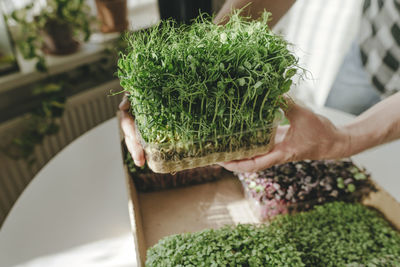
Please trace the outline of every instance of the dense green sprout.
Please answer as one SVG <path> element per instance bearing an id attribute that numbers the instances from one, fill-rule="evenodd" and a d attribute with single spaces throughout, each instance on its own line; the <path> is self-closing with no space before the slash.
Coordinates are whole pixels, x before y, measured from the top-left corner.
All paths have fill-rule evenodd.
<path id="1" fill-rule="evenodd" d="M 400 266 L 400 234 L 393 229 L 377 212 L 359 204 L 350 204 L 342 202 L 335 202 L 315 207 L 313 210 L 293 215 L 287 215 L 279 216 L 268 225 L 239 225 L 235 227 L 227 226 L 217 230 L 207 230 L 195 233 L 188 233 L 166 237 L 148 250 L 146 266 L 314 266 Z"/>
<path id="2" fill-rule="evenodd" d="M 213 146 L 240 146 L 244 142 L 266 142 L 258 132 L 255 136 L 242 135 L 246 131 L 264 128 L 270 125 L 279 106 L 284 103 L 283 94 L 288 91 L 292 83 L 291 79 L 297 70 L 297 59 L 289 52 L 287 42 L 271 32 L 267 25 L 269 13 L 265 13 L 258 21 L 250 21 L 240 16 L 240 12 L 235 12 L 225 26 L 216 25 L 202 15 L 191 25 L 178 25 L 172 21 L 164 21 L 147 31 L 132 34 L 128 36 L 129 48 L 127 54 L 121 54 L 118 64 L 118 74 L 123 88 L 128 92 L 137 125 L 145 142 L 159 144 L 180 142 L 186 144 L 198 141 L 213 140 L 236 133 L 241 135 L 222 140 L 223 144 L 213 143 Z M 267 137 L 271 137 L 268 130 Z"/>

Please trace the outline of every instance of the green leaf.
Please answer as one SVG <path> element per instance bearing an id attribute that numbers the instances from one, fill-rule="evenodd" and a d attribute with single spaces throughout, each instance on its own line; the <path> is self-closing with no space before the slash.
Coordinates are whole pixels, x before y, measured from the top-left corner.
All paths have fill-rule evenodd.
<path id="1" fill-rule="evenodd" d="M 353 192 L 354 192 L 356 188 L 354 184 L 348 184 L 347 186 L 347 190 L 352 193 Z"/>
<path id="2" fill-rule="evenodd" d="M 35 66 L 38 71 L 41 72 L 46 72 L 48 70 L 44 59 L 43 57 L 40 57 Z"/>
<path id="3" fill-rule="evenodd" d="M 364 180 L 368 177 L 363 173 L 356 173 L 354 176 L 355 179 L 358 180 Z"/>
<path id="4" fill-rule="evenodd" d="M 285 78 L 288 79 L 292 78 L 297 72 L 297 69 L 293 68 L 291 69 L 289 69 L 286 71 Z"/>
<path id="5" fill-rule="evenodd" d="M 252 67 L 251 63 L 247 61 L 246 62 L 245 60 L 244 65 L 247 69 L 251 69 Z"/>
<path id="6" fill-rule="evenodd" d="M 282 89 L 284 92 L 288 92 L 289 91 L 292 84 L 292 80 L 286 80 L 283 85 L 282 88 Z"/>
<path id="7" fill-rule="evenodd" d="M 244 78 L 240 78 L 239 80 L 238 78 L 238 82 L 240 86 L 244 86 L 246 83 L 245 79 Z"/>
<path id="8" fill-rule="evenodd" d="M 263 82 L 261 81 L 257 81 L 257 82 L 254 86 L 254 87 L 256 90 L 262 86 L 263 84 Z"/>

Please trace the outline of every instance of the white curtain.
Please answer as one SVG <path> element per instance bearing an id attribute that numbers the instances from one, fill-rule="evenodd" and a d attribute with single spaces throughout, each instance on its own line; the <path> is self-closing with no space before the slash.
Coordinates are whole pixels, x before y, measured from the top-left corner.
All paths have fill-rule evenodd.
<path id="1" fill-rule="evenodd" d="M 274 29 L 276 32 L 280 32 L 285 36 L 287 40 L 294 44 L 296 53 L 300 58 L 300 65 L 309 71 L 307 79 L 294 88 L 293 92 L 297 98 L 306 102 L 319 106 L 323 106 L 332 84 L 345 54 L 356 37 L 358 30 L 363 0 L 298 0 L 289 12 Z"/>

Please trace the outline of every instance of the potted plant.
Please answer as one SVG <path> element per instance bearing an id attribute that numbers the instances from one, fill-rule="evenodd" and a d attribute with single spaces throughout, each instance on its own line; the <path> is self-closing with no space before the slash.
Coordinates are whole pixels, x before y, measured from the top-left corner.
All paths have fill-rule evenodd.
<path id="1" fill-rule="evenodd" d="M 39 2 L 33 2 L 21 9 L 12 12 L 11 17 L 19 26 L 18 30 L 16 33 L 17 45 L 22 55 L 26 59 L 30 59 L 37 58 L 36 68 L 40 71 L 46 70 L 43 53 L 57 55 L 66 55 L 76 52 L 79 47 L 79 40 L 88 41 L 91 33 L 90 26 L 91 18 L 89 14 L 89 6 L 85 4 L 84 0 L 47 0 L 45 5 L 39 5 Z"/>
<path id="2" fill-rule="evenodd" d="M 55 134 L 59 131 L 60 123 L 60 119 L 63 114 L 66 100 L 65 91 L 64 93 L 65 87 L 62 82 L 46 82 L 38 84 L 33 90 L 32 95 L 41 99 L 40 105 L 36 107 L 24 115 L 25 122 L 18 131 L 13 132 L 12 139 L 9 143 L 5 142 L 0 148 L 3 153 L 14 160 L 23 159 L 30 165 L 34 163 L 36 159 L 34 155 L 34 151 L 37 145 L 42 143 L 45 137 Z"/>
<path id="3" fill-rule="evenodd" d="M 12 43 L 10 40 L 9 35 L 9 30 L 5 22 L 3 17 L 0 17 L 0 37 L 1 35 L 0 44 L 0 76 L 3 75 L 8 74 L 10 73 L 18 70 L 18 64 L 17 64 Z M 0 7 L 0 16 L 2 16 L 1 9 Z"/>
<path id="4" fill-rule="evenodd" d="M 289 90 L 292 82 L 291 78 L 297 71 L 297 60 L 288 49 L 287 42 L 270 31 L 267 24 L 269 13 L 265 13 L 259 21 L 248 21 L 236 11 L 225 26 L 214 25 L 210 20 L 201 15 L 193 24 L 177 26 L 174 21 L 166 21 L 147 31 L 133 33 L 129 39 L 129 48 L 127 54 L 121 54 L 118 64 L 118 74 L 122 86 L 128 93 L 136 123 L 142 139 L 148 165 L 155 172 L 164 173 L 208 165 L 218 162 L 250 157 L 267 152 L 273 141 L 280 108 L 286 104 L 283 95 Z"/>
<path id="5" fill-rule="evenodd" d="M 116 32 L 121 32 L 125 31 L 128 27 L 127 8 L 127 0 L 96 0 L 96 4 L 98 12 L 98 16 L 101 23 L 101 31 L 105 33 Z"/>

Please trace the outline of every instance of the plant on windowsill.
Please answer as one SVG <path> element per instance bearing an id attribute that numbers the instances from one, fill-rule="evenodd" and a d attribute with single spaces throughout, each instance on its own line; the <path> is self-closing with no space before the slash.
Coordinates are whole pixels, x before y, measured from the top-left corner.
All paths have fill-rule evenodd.
<path id="1" fill-rule="evenodd" d="M 124 49 L 121 41 L 115 41 L 107 51 L 107 55 L 98 61 L 83 65 L 73 70 L 48 77 L 44 80 L 32 86 L 30 99 L 35 103 L 33 108 L 22 116 L 20 125 L 4 136 L 0 145 L 0 153 L 13 160 L 22 160 L 31 165 L 36 162 L 35 148 L 42 143 L 46 137 L 57 134 L 62 129 L 61 118 L 64 112 L 64 108 L 68 97 L 84 90 L 86 90 L 114 78 L 113 73 L 116 63 L 116 54 L 119 49 Z"/>
<path id="2" fill-rule="evenodd" d="M 18 48 L 25 59 L 36 59 L 36 69 L 43 72 L 47 70 L 44 54 L 65 55 L 73 53 L 77 51 L 80 45 L 80 40 L 87 42 L 91 34 L 90 23 L 92 19 L 89 13 L 90 9 L 84 0 L 47 0 L 44 6 L 39 4 L 39 2 L 33 2 L 21 9 L 15 10 L 10 16 L 19 26 L 17 32 L 15 32 L 16 42 Z"/>
<path id="3" fill-rule="evenodd" d="M 103 33 L 120 32 L 126 31 L 128 27 L 127 4 L 127 0 L 96 0 L 96 2 L 98 17 L 101 23 L 101 30 Z"/>
<path id="4" fill-rule="evenodd" d="M 55 134 L 59 131 L 59 120 L 63 113 L 66 100 L 64 89 L 64 85 L 60 83 L 51 82 L 38 85 L 32 92 L 33 96 L 42 97 L 41 105 L 25 115 L 23 130 L 12 139 L 10 143 L 5 146 L 2 150 L 9 157 L 13 159 L 24 159 L 31 165 L 36 160 L 33 154 L 36 145 L 42 143 L 44 137 Z"/>

